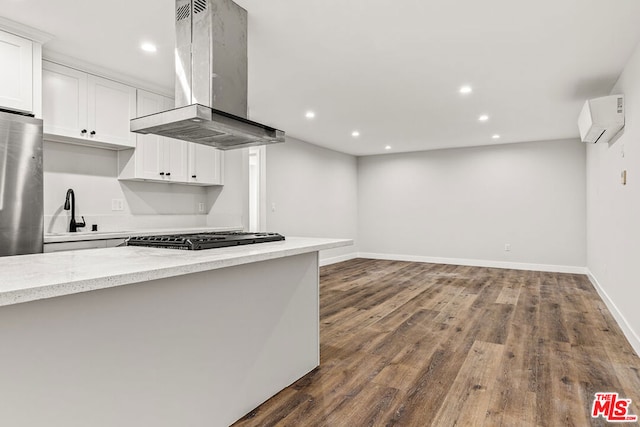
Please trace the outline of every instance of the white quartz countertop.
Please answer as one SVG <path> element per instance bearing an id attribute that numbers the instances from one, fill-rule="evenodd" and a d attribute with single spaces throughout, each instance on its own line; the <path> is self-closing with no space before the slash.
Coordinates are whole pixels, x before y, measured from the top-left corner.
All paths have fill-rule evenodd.
<path id="1" fill-rule="evenodd" d="M 0 306 L 9 305 L 152 280 L 223 268 L 351 245 L 354 241 L 346 239 L 287 237 L 285 241 L 263 243 L 241 246 L 194 251 L 129 246 L 38 254 L 0 257 Z"/>
<path id="2" fill-rule="evenodd" d="M 188 233 L 213 232 L 238 231 L 243 229 L 239 226 L 231 226 L 227 227 L 207 227 L 185 228 L 170 228 L 137 230 L 111 231 L 98 231 L 94 232 L 90 231 L 55 233 L 46 233 L 44 236 L 44 243 L 55 243 L 81 241 L 109 239 L 116 239 L 127 238 L 131 236 L 143 236 L 165 234 Z"/>

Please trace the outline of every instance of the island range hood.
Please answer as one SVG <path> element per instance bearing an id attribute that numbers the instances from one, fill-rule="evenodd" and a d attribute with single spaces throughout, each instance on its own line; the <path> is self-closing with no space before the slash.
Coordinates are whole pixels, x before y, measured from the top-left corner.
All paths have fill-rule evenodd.
<path id="1" fill-rule="evenodd" d="M 231 0 L 176 0 L 175 99 L 175 109 L 141 117 L 131 120 L 130 127 L 132 132 L 158 135 L 211 146 L 224 150 L 283 142 L 285 132 L 247 119 L 247 12 Z"/>

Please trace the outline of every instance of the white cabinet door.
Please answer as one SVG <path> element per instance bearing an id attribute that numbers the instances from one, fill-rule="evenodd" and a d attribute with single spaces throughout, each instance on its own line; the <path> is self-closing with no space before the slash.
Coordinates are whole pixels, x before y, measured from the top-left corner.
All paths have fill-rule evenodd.
<path id="1" fill-rule="evenodd" d="M 188 162 L 187 158 L 188 154 L 188 143 L 184 141 L 168 138 L 162 138 L 164 141 L 164 163 L 165 181 L 185 183 L 188 181 L 187 176 L 187 168 Z M 161 111 L 169 110 L 174 108 L 175 104 L 173 99 L 167 97 L 163 97 L 163 107 Z"/>
<path id="2" fill-rule="evenodd" d="M 187 155 L 188 157 L 187 143 L 183 141 L 167 138 L 165 138 L 164 145 L 165 171 L 165 179 L 172 182 L 180 182 L 184 183 L 188 182 L 187 175 Z"/>
<path id="3" fill-rule="evenodd" d="M 43 252 L 47 253 L 64 251 L 90 249 L 101 248 L 106 248 L 106 240 L 91 240 L 89 241 L 79 241 L 65 242 L 49 243 L 45 243 L 43 247 Z"/>
<path id="4" fill-rule="evenodd" d="M 113 247 L 117 247 L 121 245 L 125 242 L 126 239 L 107 239 L 106 241 L 105 239 L 106 247 L 108 248 Z"/>
<path id="5" fill-rule="evenodd" d="M 136 89 L 116 82 L 95 76 L 89 74 L 87 95 L 88 103 L 87 107 L 89 139 L 104 141 L 125 146 L 136 147 L 136 134 L 130 132 L 130 119 L 135 118 L 136 108 Z"/>
<path id="6" fill-rule="evenodd" d="M 164 149 L 163 138 L 156 135 L 146 134 L 137 134 L 137 140 L 135 152 L 135 178 L 158 180 L 163 179 L 164 175 Z M 151 114 L 162 111 L 164 103 L 163 97 L 146 91 L 137 90 L 137 115 L 142 116 Z"/>
<path id="7" fill-rule="evenodd" d="M 223 185 L 223 154 L 220 150 L 201 144 L 189 143 L 189 166 L 188 179 L 189 183 L 204 185 Z"/>
<path id="8" fill-rule="evenodd" d="M 82 241 L 61 242 L 51 243 L 44 243 L 43 252 L 46 253 L 75 250 L 92 249 L 99 248 L 116 247 L 122 244 L 126 240 L 120 238 L 116 239 L 101 239 Z"/>
<path id="9" fill-rule="evenodd" d="M 74 138 L 86 137 L 88 133 L 87 126 L 87 74 L 76 70 L 53 63 L 43 61 L 42 77 L 43 81 L 43 127 L 44 133 Z"/>
<path id="10" fill-rule="evenodd" d="M 31 113 L 33 110 L 33 42 L 29 40 L 7 33 L 0 31 L 0 106 L 12 110 L 17 110 Z"/>

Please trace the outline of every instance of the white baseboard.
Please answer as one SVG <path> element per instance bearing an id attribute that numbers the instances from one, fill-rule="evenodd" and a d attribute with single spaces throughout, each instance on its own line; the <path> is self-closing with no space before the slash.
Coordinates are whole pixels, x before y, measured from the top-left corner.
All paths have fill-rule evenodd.
<path id="1" fill-rule="evenodd" d="M 320 267 L 333 264 L 336 263 L 346 261 L 357 258 L 359 254 L 356 252 L 352 252 L 354 253 L 351 253 L 339 256 L 321 259 L 319 261 L 319 265 Z"/>
<path id="2" fill-rule="evenodd" d="M 590 270 L 587 270 L 587 276 L 604 302 L 611 313 L 627 339 L 637 354 L 640 355 L 640 338 L 620 311 L 616 305 Z"/>
<path id="3" fill-rule="evenodd" d="M 357 257 L 364 258 L 391 260 L 445 264 L 485 267 L 522 270 L 551 272 L 581 274 L 587 274 L 588 271 L 586 267 L 524 263 L 484 260 L 451 258 L 433 257 L 409 255 L 370 253 L 366 253 L 360 252 Z"/>

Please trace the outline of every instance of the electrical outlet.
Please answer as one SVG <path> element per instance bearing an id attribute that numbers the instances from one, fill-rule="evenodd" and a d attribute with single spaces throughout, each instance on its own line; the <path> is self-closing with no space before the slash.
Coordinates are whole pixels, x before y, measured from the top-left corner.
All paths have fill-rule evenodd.
<path id="1" fill-rule="evenodd" d="M 508 243 L 507 242 L 504 246 L 504 251 L 511 251 L 511 245 Z"/>
<path id="2" fill-rule="evenodd" d="M 198 210 L 200 213 L 204 213 L 205 209 L 205 207 L 204 203 L 200 202 L 198 205 Z"/>
<path id="3" fill-rule="evenodd" d="M 271 211 L 274 212 L 276 211 L 276 204 L 275 202 L 271 204 Z"/>
<path id="4" fill-rule="evenodd" d="M 122 199 L 112 199 L 112 208 L 111 206 L 112 211 L 123 211 L 124 209 L 124 200 Z"/>

